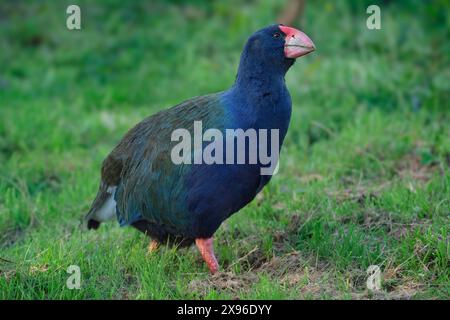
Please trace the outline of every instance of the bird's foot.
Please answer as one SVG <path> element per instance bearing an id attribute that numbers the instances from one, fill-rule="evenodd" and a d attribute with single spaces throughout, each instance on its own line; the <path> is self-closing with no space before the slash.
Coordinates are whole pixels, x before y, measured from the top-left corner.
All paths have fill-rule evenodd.
<path id="1" fill-rule="evenodd" d="M 199 238 L 195 239 L 196 246 L 197 246 L 201 254 L 203 259 L 206 263 L 212 275 L 218 271 L 219 266 L 216 258 L 214 254 L 213 242 L 213 238 Z"/>
<path id="2" fill-rule="evenodd" d="M 152 254 L 152 253 L 156 252 L 159 247 L 159 243 L 155 240 L 152 240 L 148 246 L 148 254 Z"/>

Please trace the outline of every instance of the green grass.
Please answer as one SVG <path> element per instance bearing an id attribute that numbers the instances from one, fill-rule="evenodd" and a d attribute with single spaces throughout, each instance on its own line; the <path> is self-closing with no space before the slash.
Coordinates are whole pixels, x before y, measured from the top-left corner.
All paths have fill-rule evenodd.
<path id="1" fill-rule="evenodd" d="M 449 298 L 450 134 L 450 55 L 448 5 L 444 0 L 425 5 L 413 0 L 408 5 L 382 4 L 382 30 L 372 32 L 365 28 L 365 1 L 308 1 L 304 30 L 316 42 L 317 52 L 296 62 L 286 79 L 293 101 L 293 116 L 282 154 L 280 172 L 253 202 L 223 224 L 216 235 L 216 248 L 222 271 L 212 278 L 194 248 L 177 250 L 165 247 L 149 257 L 146 253 L 148 238 L 130 228 L 119 228 L 116 224 L 103 225 L 96 233 L 80 229 L 80 222 L 97 191 L 101 161 L 129 128 L 144 117 L 193 96 L 223 90 L 232 84 L 243 42 L 254 30 L 274 22 L 284 2 L 250 1 L 243 5 L 237 1 L 153 2 L 128 3 L 114 0 L 102 2 L 78 1 L 82 9 L 82 31 L 68 31 L 65 26 L 65 9 L 70 1 L 3 1 L 0 7 L 0 299 L 126 299 L 233 298 L 270 299 Z M 383 271 L 383 290 L 377 294 L 366 290 L 366 268 L 374 263 Z M 82 273 L 81 290 L 69 290 L 66 285 L 68 266 L 79 265 Z"/>

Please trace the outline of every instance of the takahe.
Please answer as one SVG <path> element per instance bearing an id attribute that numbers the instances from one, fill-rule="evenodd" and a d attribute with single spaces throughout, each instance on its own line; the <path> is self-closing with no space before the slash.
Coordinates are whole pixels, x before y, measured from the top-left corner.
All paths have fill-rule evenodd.
<path id="1" fill-rule="evenodd" d="M 242 53 L 235 83 L 226 91 L 193 98 L 148 117 L 131 129 L 102 163 L 100 188 L 86 217 L 88 229 L 97 229 L 101 223 L 116 216 L 121 226 L 130 225 L 152 237 L 148 250 L 153 251 L 161 243 L 169 243 L 181 246 L 196 244 L 211 273 L 218 271 L 218 264 L 213 251 L 213 235 L 222 222 L 249 203 L 268 182 L 274 173 L 262 174 L 262 169 L 266 164 L 260 159 L 250 162 L 250 149 L 259 154 L 260 149 L 266 149 L 267 153 L 279 152 L 288 128 L 291 114 L 291 99 L 285 84 L 284 76 L 296 59 L 315 50 L 313 42 L 301 31 L 282 25 L 272 25 L 256 32 L 249 38 Z M 250 129 L 277 132 L 268 137 L 266 146 L 260 142 L 251 146 L 252 141 L 248 140 L 243 146 L 247 154 L 237 162 L 237 148 L 224 151 L 216 150 L 210 154 L 217 156 L 215 162 L 196 161 L 199 152 L 208 147 L 205 139 L 184 154 L 186 162 L 178 163 L 172 158 L 176 143 L 173 133 L 182 128 L 193 134 L 195 122 L 202 124 L 202 133 L 209 128 L 224 133 L 230 129 L 246 131 Z"/>

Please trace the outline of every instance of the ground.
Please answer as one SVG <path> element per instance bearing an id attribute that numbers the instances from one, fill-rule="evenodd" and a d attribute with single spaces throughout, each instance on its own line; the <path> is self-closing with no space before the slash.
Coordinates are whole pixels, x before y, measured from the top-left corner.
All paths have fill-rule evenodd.
<path id="1" fill-rule="evenodd" d="M 216 251 L 222 270 L 211 277 L 195 248 L 177 250 L 166 247 L 147 255 L 148 238 L 130 228 L 120 228 L 114 223 L 104 225 L 96 232 L 88 232 L 79 225 L 97 191 L 101 161 L 130 127 L 146 116 L 191 97 L 225 89 L 233 83 L 241 49 L 246 38 L 257 29 L 275 22 L 285 1 L 213 1 L 154 1 L 128 2 L 113 0 L 104 2 L 78 1 L 82 11 L 82 31 L 68 31 L 65 24 L 67 1 L 2 1 L 0 12 L 0 299 L 141 299 L 218 298 L 285 299 L 449 299 L 450 129 L 449 7 L 447 1 L 431 1 L 427 4 L 380 1 L 382 30 L 366 29 L 366 1 L 308 1 L 302 28 L 317 45 L 316 53 L 300 59 L 285 78 L 293 100 L 292 122 L 281 154 L 280 172 L 255 200 L 223 224 L 216 235 Z M 366 269 L 377 264 L 382 270 L 382 289 L 378 293 L 366 289 Z M 69 265 L 80 266 L 81 288 L 72 290 L 66 287 Z"/>

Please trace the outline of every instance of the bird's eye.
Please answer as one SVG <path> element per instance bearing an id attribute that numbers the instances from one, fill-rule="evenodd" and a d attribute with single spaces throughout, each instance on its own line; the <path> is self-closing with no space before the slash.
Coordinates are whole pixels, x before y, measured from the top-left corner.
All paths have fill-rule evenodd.
<path id="1" fill-rule="evenodd" d="M 274 38 L 279 38 L 281 36 L 279 32 L 275 32 L 273 35 Z"/>

